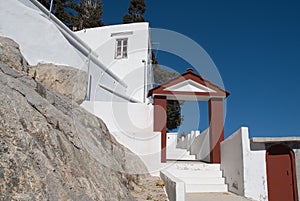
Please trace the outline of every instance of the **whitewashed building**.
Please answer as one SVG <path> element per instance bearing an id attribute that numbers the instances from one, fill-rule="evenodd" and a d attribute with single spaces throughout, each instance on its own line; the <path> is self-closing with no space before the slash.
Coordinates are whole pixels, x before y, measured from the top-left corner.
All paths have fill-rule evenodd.
<path id="1" fill-rule="evenodd" d="M 98 59 L 111 71 L 123 81 L 126 85 L 126 96 L 136 102 L 140 102 L 144 103 L 147 102 L 147 93 L 150 88 L 152 88 L 153 79 L 151 61 L 151 44 L 149 27 L 149 23 L 146 22 L 142 23 L 136 23 L 106 26 L 82 30 L 74 33 L 82 40 L 98 55 Z M 90 100 L 103 101 L 110 101 L 112 100 L 110 96 L 104 96 L 102 91 L 107 89 L 101 77 L 94 78 L 93 83 L 97 82 L 97 88 L 92 87 L 90 93 L 91 93 Z M 91 72 L 92 76 L 93 72 Z"/>

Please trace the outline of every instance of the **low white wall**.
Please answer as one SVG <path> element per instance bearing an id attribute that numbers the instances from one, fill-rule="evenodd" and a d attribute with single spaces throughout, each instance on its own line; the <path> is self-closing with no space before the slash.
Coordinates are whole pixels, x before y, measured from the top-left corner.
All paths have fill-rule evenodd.
<path id="1" fill-rule="evenodd" d="M 164 170 L 162 172 L 161 170 L 160 176 L 164 182 L 167 195 L 168 195 L 169 201 L 185 201 L 185 192 L 186 194 L 185 187 L 185 183 L 179 179 L 171 175 L 168 171 Z"/>
<path id="2" fill-rule="evenodd" d="M 179 138 L 177 143 L 176 148 L 185 149 L 187 148 L 187 134 L 184 138 L 183 136 Z"/>
<path id="3" fill-rule="evenodd" d="M 221 143 L 221 168 L 223 171 L 223 173 L 226 178 L 226 182 L 228 185 L 229 192 L 230 191 L 240 195 L 244 195 L 244 182 L 243 167 L 244 169 L 243 162 L 243 158 L 242 137 L 241 135 L 242 129 L 241 129 L 232 134 L 231 136 Z"/>
<path id="4" fill-rule="evenodd" d="M 170 152 L 175 151 L 177 145 L 178 133 L 167 133 L 167 151 Z"/>
<path id="5" fill-rule="evenodd" d="M 250 148 L 250 142 L 249 137 L 248 128 L 242 127 L 227 139 L 221 143 L 221 168 L 225 177 L 230 191 L 249 198 L 260 201 L 268 201 L 267 190 L 266 170 L 265 151 L 264 149 L 252 150 Z"/>
<path id="6" fill-rule="evenodd" d="M 201 134 L 197 136 L 191 145 L 191 154 L 195 154 L 196 155 L 196 159 L 199 160 L 207 162 L 210 162 L 210 143 L 209 132 L 209 128 L 206 129 L 206 130 L 201 133 Z"/>
<path id="7" fill-rule="evenodd" d="M 178 139 L 176 147 L 179 148 L 184 149 L 188 149 L 186 150 L 191 151 L 191 146 L 197 137 L 198 136 L 200 135 L 200 131 L 196 130 L 198 131 L 190 131 L 192 132 L 188 134 L 184 136 L 183 136 Z"/>

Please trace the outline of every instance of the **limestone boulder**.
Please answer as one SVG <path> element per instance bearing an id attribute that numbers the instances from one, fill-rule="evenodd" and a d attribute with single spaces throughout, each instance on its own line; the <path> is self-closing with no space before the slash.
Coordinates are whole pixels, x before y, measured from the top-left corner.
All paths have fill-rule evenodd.
<path id="1" fill-rule="evenodd" d="M 28 65 L 26 60 L 23 56 L 20 51 L 19 45 L 14 41 L 8 38 L 4 37 L 0 37 L 0 63 L 5 64 L 10 67 L 19 72 L 28 72 Z"/>
<path id="2" fill-rule="evenodd" d="M 85 100 L 87 87 L 87 76 L 86 72 L 70 67 L 66 66 L 50 64 L 38 64 L 38 65 L 30 68 L 29 73 L 35 80 L 45 85 L 62 94 L 79 104 Z"/>

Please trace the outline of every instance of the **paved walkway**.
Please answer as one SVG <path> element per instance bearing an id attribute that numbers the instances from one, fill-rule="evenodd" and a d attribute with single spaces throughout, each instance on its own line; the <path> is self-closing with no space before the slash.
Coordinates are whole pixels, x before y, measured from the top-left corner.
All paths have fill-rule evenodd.
<path id="1" fill-rule="evenodd" d="M 253 201 L 250 199 L 248 199 L 241 196 L 236 195 L 232 193 L 227 193 L 227 192 L 225 193 L 190 193 L 186 194 L 186 201 Z"/>

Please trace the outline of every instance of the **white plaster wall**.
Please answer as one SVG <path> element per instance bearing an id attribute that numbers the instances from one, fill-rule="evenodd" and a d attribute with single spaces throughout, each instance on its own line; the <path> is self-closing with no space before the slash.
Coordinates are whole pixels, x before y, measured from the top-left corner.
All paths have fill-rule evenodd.
<path id="1" fill-rule="evenodd" d="M 167 151 L 170 152 L 175 151 L 177 143 L 178 135 L 178 133 L 167 133 Z"/>
<path id="2" fill-rule="evenodd" d="M 126 147 L 134 153 L 139 156 L 146 166 L 150 174 L 157 176 L 159 175 L 159 171 L 166 165 L 160 163 L 160 159 L 161 155 L 160 156 L 161 140 L 161 133 L 159 132 L 141 132 L 137 133 L 129 132 L 119 132 L 115 131 L 110 133 L 114 135 L 114 136 L 118 142 Z M 145 172 L 140 172 L 140 174 L 145 174 Z"/>
<path id="3" fill-rule="evenodd" d="M 265 150 L 251 150 L 248 129 L 249 128 L 243 127 L 236 132 L 224 141 L 221 144 L 221 168 L 226 179 L 226 183 L 228 184 L 229 190 L 240 195 L 242 195 L 255 200 L 264 201 L 268 200 L 267 193 L 266 168 L 265 154 Z"/>
<path id="4" fill-rule="evenodd" d="M 145 100 L 145 88 L 147 91 L 147 82 L 150 82 L 152 74 L 151 65 L 149 54 L 150 48 L 149 24 L 146 22 L 144 23 L 137 23 L 117 25 L 107 26 L 83 30 L 75 33 L 99 55 L 99 60 L 108 68 L 123 80 L 128 86 L 126 94 L 142 102 Z M 123 38 L 128 38 L 128 58 L 119 59 L 115 59 L 116 39 L 120 39 Z M 104 97 L 99 96 L 96 100 L 103 100 Z M 149 87 L 150 89 L 153 83 L 149 83 Z M 146 67 L 147 71 L 144 71 Z"/>
<path id="5" fill-rule="evenodd" d="M 90 101 L 86 101 L 81 104 L 81 106 L 91 113 L 101 118 L 106 124 L 110 132 L 129 132 L 134 133 L 149 132 L 153 132 L 153 106 L 150 104 L 139 103 L 117 102 L 112 102 Z"/>
<path id="6" fill-rule="evenodd" d="M 75 68 L 82 69 L 84 64 L 84 58 L 68 40 L 64 36 L 56 26 L 54 22 L 48 19 L 48 17 L 44 14 L 34 5 L 31 2 L 22 0 L 12 0 L 6 1 L 2 0 L 0 3 L 0 35 L 11 38 L 20 45 L 20 49 L 25 58 L 30 65 L 36 65 L 39 63 L 52 63 L 71 66 Z"/>
<path id="7" fill-rule="evenodd" d="M 191 146 L 191 154 L 195 154 L 196 155 L 196 159 L 199 160 L 207 162 L 210 162 L 210 150 L 211 152 L 210 145 L 209 128 L 208 128 L 205 130 L 198 136 L 196 138 Z"/>
<path id="8" fill-rule="evenodd" d="M 184 137 L 179 138 L 179 140 L 176 147 L 179 148 L 183 149 L 187 149 L 188 137 L 188 135 L 187 135 Z"/>
<path id="9" fill-rule="evenodd" d="M 226 179 L 226 184 L 228 184 L 228 187 L 229 191 L 233 192 L 240 195 L 244 195 L 244 186 L 243 165 L 243 155 L 242 150 L 243 152 L 242 143 L 242 137 L 241 135 L 242 129 L 240 129 L 237 131 L 225 140 L 226 141 L 221 142 L 221 168 Z"/>
<path id="10" fill-rule="evenodd" d="M 157 176 L 159 175 L 159 171 L 164 168 L 167 164 L 160 163 L 161 136 L 160 132 L 153 132 L 153 106 L 142 103 L 109 102 L 102 102 L 98 101 L 92 102 L 85 101 L 80 105 L 84 108 L 91 113 L 92 113 L 102 119 L 106 124 L 111 134 L 113 134 L 118 142 L 126 147 L 134 153 L 140 157 L 145 164 L 151 174 Z M 145 174 L 142 171 L 141 174 Z"/>
<path id="11" fill-rule="evenodd" d="M 243 150 L 244 172 L 244 196 L 260 201 L 267 201 L 268 199 L 267 179 L 266 168 L 266 152 L 264 148 L 265 147 L 259 147 L 259 149 L 255 150 L 251 150 L 250 147 L 250 142 L 249 137 L 248 128 L 241 128 L 242 141 L 243 145 Z"/>
<path id="12" fill-rule="evenodd" d="M 186 200 L 185 197 L 186 192 L 185 183 L 177 177 L 175 177 L 166 170 L 162 170 L 164 171 L 161 171 L 160 176 L 164 182 L 165 184 L 165 189 L 168 196 L 169 201 L 184 201 Z"/>

